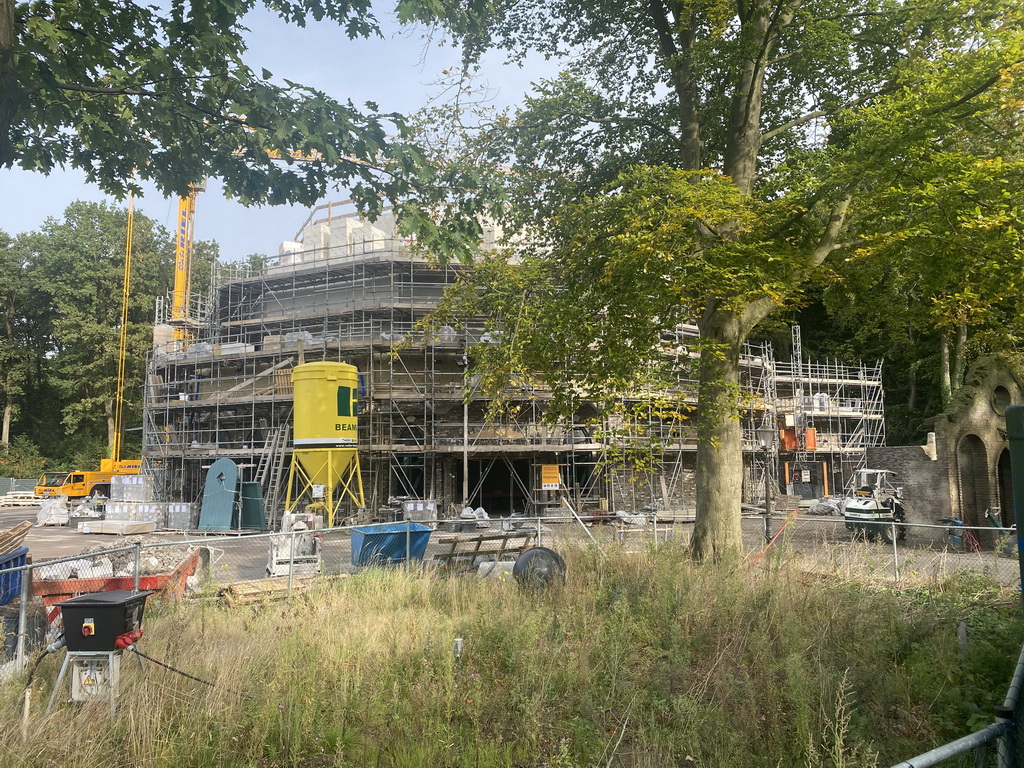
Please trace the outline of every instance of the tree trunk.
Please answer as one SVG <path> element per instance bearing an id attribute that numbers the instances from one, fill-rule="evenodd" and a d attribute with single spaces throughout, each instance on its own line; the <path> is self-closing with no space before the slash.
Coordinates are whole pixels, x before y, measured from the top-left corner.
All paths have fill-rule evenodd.
<path id="1" fill-rule="evenodd" d="M 740 373 L 740 353 L 746 333 L 738 316 L 731 312 L 713 311 L 698 323 L 703 343 L 699 364 L 699 387 L 697 411 L 705 421 L 701 424 L 696 456 L 696 520 L 691 549 L 698 559 L 716 561 L 738 557 L 742 551 L 741 528 L 741 511 L 743 468 L 742 435 L 737 402 Z"/>
<path id="2" fill-rule="evenodd" d="M 944 332 L 940 337 L 940 388 L 941 404 L 944 410 L 949 405 L 952 393 L 951 382 L 949 339 Z"/>
<path id="3" fill-rule="evenodd" d="M 728 137 L 723 160 L 723 170 L 745 194 L 752 194 L 757 174 L 757 165 L 761 143 L 761 118 L 763 85 L 767 66 L 782 30 L 790 24 L 801 3 L 797 0 L 773 2 L 769 0 L 756 0 L 748 5 L 748 15 L 743 17 L 739 44 L 748 51 L 733 92 L 728 127 Z"/>
<path id="4" fill-rule="evenodd" d="M 13 75 L 13 51 L 15 36 L 15 0 L 0 0 L 0 168 L 10 167 L 14 160 L 14 150 L 11 142 L 10 131 L 17 113 L 25 97 L 24 91 Z"/>
<path id="5" fill-rule="evenodd" d="M 108 434 L 107 449 L 108 453 L 114 444 L 115 430 L 114 405 L 113 400 L 107 400 L 105 406 Z"/>
<path id="6" fill-rule="evenodd" d="M 10 427 L 12 419 L 13 409 L 12 401 L 10 396 L 8 396 L 4 407 L 2 427 L 0 433 L 0 448 L 6 450 L 10 442 Z"/>
<path id="7" fill-rule="evenodd" d="M 966 323 L 961 322 L 958 327 L 954 350 L 952 365 L 951 382 L 951 395 L 955 394 L 963 384 L 964 380 L 966 364 L 966 355 L 967 327 Z"/>

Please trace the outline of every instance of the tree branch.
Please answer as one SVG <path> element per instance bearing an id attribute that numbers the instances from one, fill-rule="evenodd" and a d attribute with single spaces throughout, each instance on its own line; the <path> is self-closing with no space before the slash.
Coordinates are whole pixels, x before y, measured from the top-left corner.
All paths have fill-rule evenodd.
<path id="1" fill-rule="evenodd" d="M 807 123 L 816 118 L 836 114 L 841 111 L 852 107 L 878 94 L 871 93 L 856 97 L 832 109 L 822 110 L 817 110 L 803 115 L 768 131 L 761 135 L 761 142 L 766 141 L 779 135 L 791 129 Z"/>
<path id="2" fill-rule="evenodd" d="M 852 190 L 848 189 L 844 197 L 833 206 L 827 223 L 816 246 L 808 255 L 804 264 L 795 268 L 791 273 L 787 281 L 790 285 L 799 286 L 813 269 L 820 265 L 828 255 L 839 247 L 838 237 L 844 225 L 847 212 L 852 200 Z M 741 326 L 748 332 L 775 308 L 776 303 L 771 297 L 763 297 L 751 301 L 744 306 L 740 316 Z"/>
<path id="3" fill-rule="evenodd" d="M 689 19 L 675 18 L 675 27 L 678 31 L 680 47 L 673 34 L 673 27 L 664 0 L 649 0 L 648 6 L 651 22 L 655 30 L 658 45 L 672 79 L 678 107 L 681 136 L 677 139 L 683 155 L 682 164 L 687 170 L 697 170 L 701 164 L 701 146 L 699 124 L 699 91 L 697 79 L 693 71 L 691 56 L 695 35 L 695 11 L 691 11 Z M 677 7 L 676 14 L 683 10 Z"/>

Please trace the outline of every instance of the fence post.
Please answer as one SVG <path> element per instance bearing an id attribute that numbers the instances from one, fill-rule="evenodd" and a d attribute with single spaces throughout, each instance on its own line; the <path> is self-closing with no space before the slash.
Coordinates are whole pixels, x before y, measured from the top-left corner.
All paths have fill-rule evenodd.
<path id="1" fill-rule="evenodd" d="M 653 522 L 654 548 L 657 549 L 658 543 L 657 514 L 655 511 L 652 518 Z"/>
<path id="2" fill-rule="evenodd" d="M 293 588 L 294 557 L 295 539 L 296 531 L 294 530 L 290 532 L 289 545 L 289 559 L 288 582 L 288 594 L 289 600 L 292 596 Z"/>
<path id="3" fill-rule="evenodd" d="M 900 580 L 897 543 L 897 527 L 894 519 L 891 523 L 891 535 L 894 557 L 894 570 L 896 583 Z"/>
<path id="4" fill-rule="evenodd" d="M 1014 517 L 1018 550 L 1018 560 L 1021 584 L 1021 597 L 1024 602 L 1024 518 L 1024 469 L 1024 405 L 1013 405 L 1006 408 L 1006 421 L 1010 455 Z"/>
<path id="5" fill-rule="evenodd" d="M 411 520 L 406 516 L 406 537 L 405 560 L 405 570 L 409 571 L 410 567 L 411 551 Z"/>
<path id="6" fill-rule="evenodd" d="M 538 511 L 537 523 L 537 527 L 536 544 L 538 547 L 543 546 L 542 539 L 542 530 L 540 513 Z"/>
<path id="7" fill-rule="evenodd" d="M 141 553 L 142 545 L 140 540 L 134 543 L 134 575 L 133 592 L 138 593 L 140 588 L 141 560 Z"/>
<path id="8" fill-rule="evenodd" d="M 31 566 L 26 565 L 21 572 L 22 578 L 19 607 L 18 632 L 16 650 L 16 667 L 19 672 L 24 670 L 27 665 L 27 606 L 30 598 L 31 574 Z"/>
<path id="9" fill-rule="evenodd" d="M 1013 743 L 1014 729 L 1013 725 L 1014 713 L 1013 709 L 1004 705 L 997 705 L 994 712 L 996 722 L 1009 722 L 1012 726 L 999 736 L 996 743 L 997 757 L 997 768 L 1016 768 L 1015 752 Z"/>

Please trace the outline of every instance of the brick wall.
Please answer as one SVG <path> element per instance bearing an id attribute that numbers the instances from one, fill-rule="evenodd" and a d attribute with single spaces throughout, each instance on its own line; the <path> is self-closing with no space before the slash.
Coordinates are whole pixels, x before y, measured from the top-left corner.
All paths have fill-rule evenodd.
<path id="1" fill-rule="evenodd" d="M 904 504 L 908 522 L 934 525 L 937 520 L 950 514 L 950 490 L 948 461 L 946 451 L 939 450 L 936 460 L 931 459 L 922 446 L 888 446 L 867 448 L 867 467 L 875 469 L 886 469 L 898 473 L 893 483 L 903 487 Z M 908 534 L 908 541 L 911 545 L 928 543 L 943 544 L 945 539 L 943 529 L 912 529 Z"/>

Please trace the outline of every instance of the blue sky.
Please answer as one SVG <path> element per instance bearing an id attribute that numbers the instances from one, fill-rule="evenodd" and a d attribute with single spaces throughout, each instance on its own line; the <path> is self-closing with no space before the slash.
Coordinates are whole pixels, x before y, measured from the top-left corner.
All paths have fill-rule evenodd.
<path id="1" fill-rule="evenodd" d="M 349 41 L 337 24 L 311 22 L 305 29 L 287 24 L 260 6 L 245 21 L 251 31 L 247 64 L 268 69 L 276 76 L 321 89 L 339 100 L 350 99 L 358 105 L 369 100 L 376 101 L 383 111 L 413 112 L 437 93 L 440 72 L 458 64 L 458 50 L 423 39 L 423 30 L 409 31 L 390 23 L 383 39 Z M 216 181 L 211 180 L 197 202 L 196 238 L 220 242 L 222 259 L 233 260 L 255 252 L 275 254 L 281 241 L 292 239 L 310 210 L 301 206 L 247 208 L 224 197 Z M 67 204 L 78 199 L 100 201 L 108 198 L 76 171 L 55 172 L 48 176 L 13 169 L 0 171 L 0 230 L 15 234 L 35 229 L 49 216 L 60 216 Z M 529 89 L 531 80 L 555 74 L 554 66 L 539 60 L 523 68 L 506 64 L 499 54 L 485 59 L 483 76 L 496 106 L 516 105 Z M 137 209 L 171 229 L 175 222 L 177 200 L 165 199 L 150 187 L 143 198 L 136 201 Z M 328 199 L 346 199 L 341 190 Z"/>

